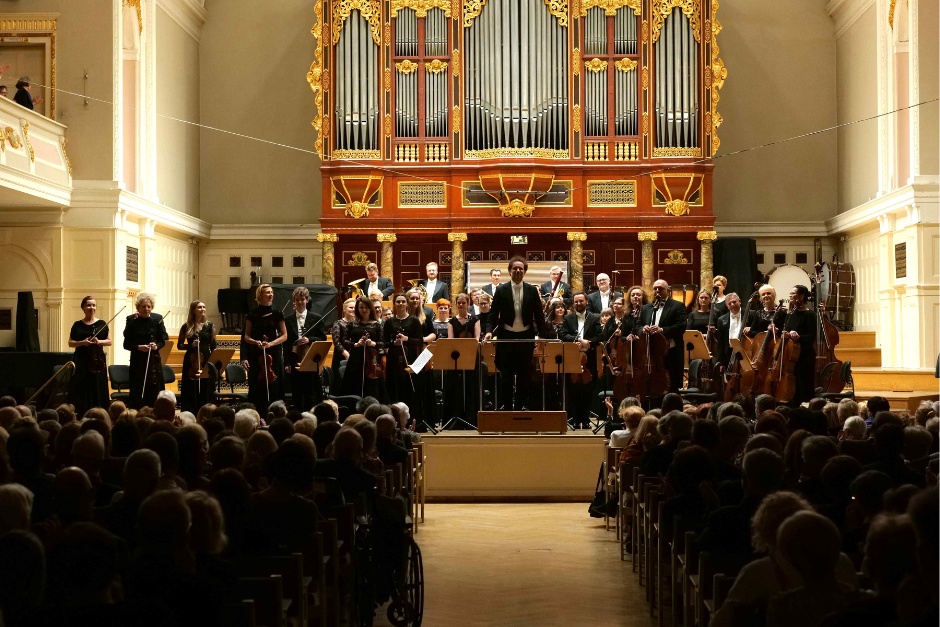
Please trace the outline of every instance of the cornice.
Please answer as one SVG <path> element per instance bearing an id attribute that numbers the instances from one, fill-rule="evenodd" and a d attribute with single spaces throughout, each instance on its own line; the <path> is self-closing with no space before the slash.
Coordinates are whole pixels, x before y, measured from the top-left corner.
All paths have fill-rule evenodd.
<path id="1" fill-rule="evenodd" d="M 117 212 L 123 212 L 140 220 L 152 221 L 155 226 L 165 228 L 185 236 L 208 239 L 210 228 L 209 223 L 184 213 L 159 204 L 114 186 L 113 182 L 91 181 L 74 181 L 71 208 L 76 209 L 108 209 Z"/>
<path id="2" fill-rule="evenodd" d="M 825 6 L 828 13 L 834 22 L 834 29 L 836 38 L 841 37 L 864 13 L 868 8 L 875 4 L 875 0 L 832 0 Z"/>
<path id="3" fill-rule="evenodd" d="M 0 187 L 14 190 L 31 196 L 34 200 L 26 204 L 67 206 L 71 203 L 72 187 L 52 182 L 47 179 L 18 169 L 10 166 L 2 165 L 0 169 Z"/>
<path id="4" fill-rule="evenodd" d="M 920 223 L 938 223 L 940 210 L 940 177 L 919 176 L 910 185 L 897 189 L 840 214 L 826 221 L 827 230 L 831 234 L 841 233 L 869 226 L 886 216 L 911 218 Z"/>
<path id="5" fill-rule="evenodd" d="M 209 15 L 208 11 L 204 8 L 205 0 L 157 0 L 157 6 L 163 9 L 171 19 L 181 26 L 184 30 L 198 42 L 200 41 L 202 28 L 207 20 Z"/>
<path id="6" fill-rule="evenodd" d="M 718 234 L 719 239 L 726 237 L 792 237 L 796 236 L 811 237 L 823 237 L 828 235 L 825 221 L 797 222 L 722 222 L 716 221 L 714 229 Z"/>
<path id="7" fill-rule="evenodd" d="M 209 241 L 256 240 L 306 240 L 317 242 L 316 236 L 321 232 L 319 224 L 289 224 L 279 225 L 257 224 L 213 224 L 209 236 Z"/>

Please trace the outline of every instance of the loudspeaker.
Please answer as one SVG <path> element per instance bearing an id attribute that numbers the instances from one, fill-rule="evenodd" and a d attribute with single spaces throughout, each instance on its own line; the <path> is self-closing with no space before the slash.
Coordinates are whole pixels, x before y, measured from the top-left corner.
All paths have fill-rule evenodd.
<path id="1" fill-rule="evenodd" d="M 749 238 L 719 238 L 715 241 L 713 250 L 714 260 L 713 266 L 715 275 L 723 275 L 729 280 L 725 293 L 736 292 L 744 304 L 753 291 L 753 284 L 761 280 L 757 268 L 756 240 Z M 702 288 L 710 288 L 709 285 Z"/>
<path id="2" fill-rule="evenodd" d="M 237 314 L 247 314 L 249 311 L 249 301 L 254 299 L 250 289 L 219 289 L 217 294 L 218 306 L 218 310 L 221 312 Z"/>
<path id="3" fill-rule="evenodd" d="M 16 350 L 20 352 L 40 352 L 40 347 L 38 329 L 38 319 L 34 305 L 32 291 L 23 291 L 18 293 L 16 320 Z"/>

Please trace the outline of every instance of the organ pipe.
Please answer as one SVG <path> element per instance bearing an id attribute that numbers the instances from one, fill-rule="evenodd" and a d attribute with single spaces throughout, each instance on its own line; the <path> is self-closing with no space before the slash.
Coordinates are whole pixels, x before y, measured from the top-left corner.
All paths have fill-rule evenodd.
<path id="1" fill-rule="evenodd" d="M 353 10 L 344 25 L 336 49 L 337 84 L 336 89 L 336 148 L 351 150 L 371 150 L 377 148 L 378 92 L 378 47 L 371 38 L 369 24 L 360 14 L 358 10 Z"/>
<path id="2" fill-rule="evenodd" d="M 655 114 L 656 118 L 656 147 L 681 148 L 699 147 L 699 141 L 697 128 L 699 111 L 697 74 L 698 46 L 693 36 L 690 21 L 680 8 L 675 8 L 665 21 L 660 38 L 655 44 L 656 86 Z"/>

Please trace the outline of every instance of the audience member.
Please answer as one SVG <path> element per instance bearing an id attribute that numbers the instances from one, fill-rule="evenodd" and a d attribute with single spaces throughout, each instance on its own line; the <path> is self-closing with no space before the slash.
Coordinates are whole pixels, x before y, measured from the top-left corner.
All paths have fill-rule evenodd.
<path id="1" fill-rule="evenodd" d="M 663 439 L 662 443 L 649 449 L 641 458 L 639 464 L 640 473 L 650 477 L 665 475 L 676 451 L 678 450 L 680 443 L 690 439 L 693 422 L 689 416 L 679 411 L 671 411 L 660 420 L 657 428 Z"/>

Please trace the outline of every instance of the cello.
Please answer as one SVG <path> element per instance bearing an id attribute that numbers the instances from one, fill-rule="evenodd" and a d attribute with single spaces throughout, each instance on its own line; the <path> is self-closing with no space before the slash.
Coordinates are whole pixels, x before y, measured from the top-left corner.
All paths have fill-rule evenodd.
<path id="1" fill-rule="evenodd" d="M 765 382 L 764 393 L 768 394 L 780 402 L 786 403 L 792 399 L 796 391 L 795 366 L 800 354 L 801 347 L 798 341 L 791 340 L 789 335 L 785 330 L 775 348 L 773 360 Z M 792 314 L 792 309 L 787 315 L 787 322 Z"/>
<path id="2" fill-rule="evenodd" d="M 775 321 L 777 317 L 784 309 L 784 301 L 781 299 L 771 321 L 772 330 L 765 331 L 756 335 L 751 341 L 752 348 L 760 344 L 755 353 L 751 355 L 754 371 L 754 375 L 752 383 L 747 394 L 751 399 L 763 392 L 766 386 L 770 368 L 773 363 L 779 341 L 776 332 L 777 328 Z"/>
<path id="3" fill-rule="evenodd" d="M 814 279 L 815 300 L 817 304 L 816 315 L 817 330 L 815 344 L 816 361 L 815 366 L 815 388 L 822 388 L 823 393 L 839 393 L 845 388 L 846 382 L 841 378 L 843 361 L 836 359 L 835 348 L 839 343 L 839 334 L 838 329 L 825 314 L 825 305 L 820 297 L 819 290 L 821 283 L 821 264 L 815 264 L 816 273 Z M 832 364 L 831 373 L 825 378 L 821 375 Z"/>

